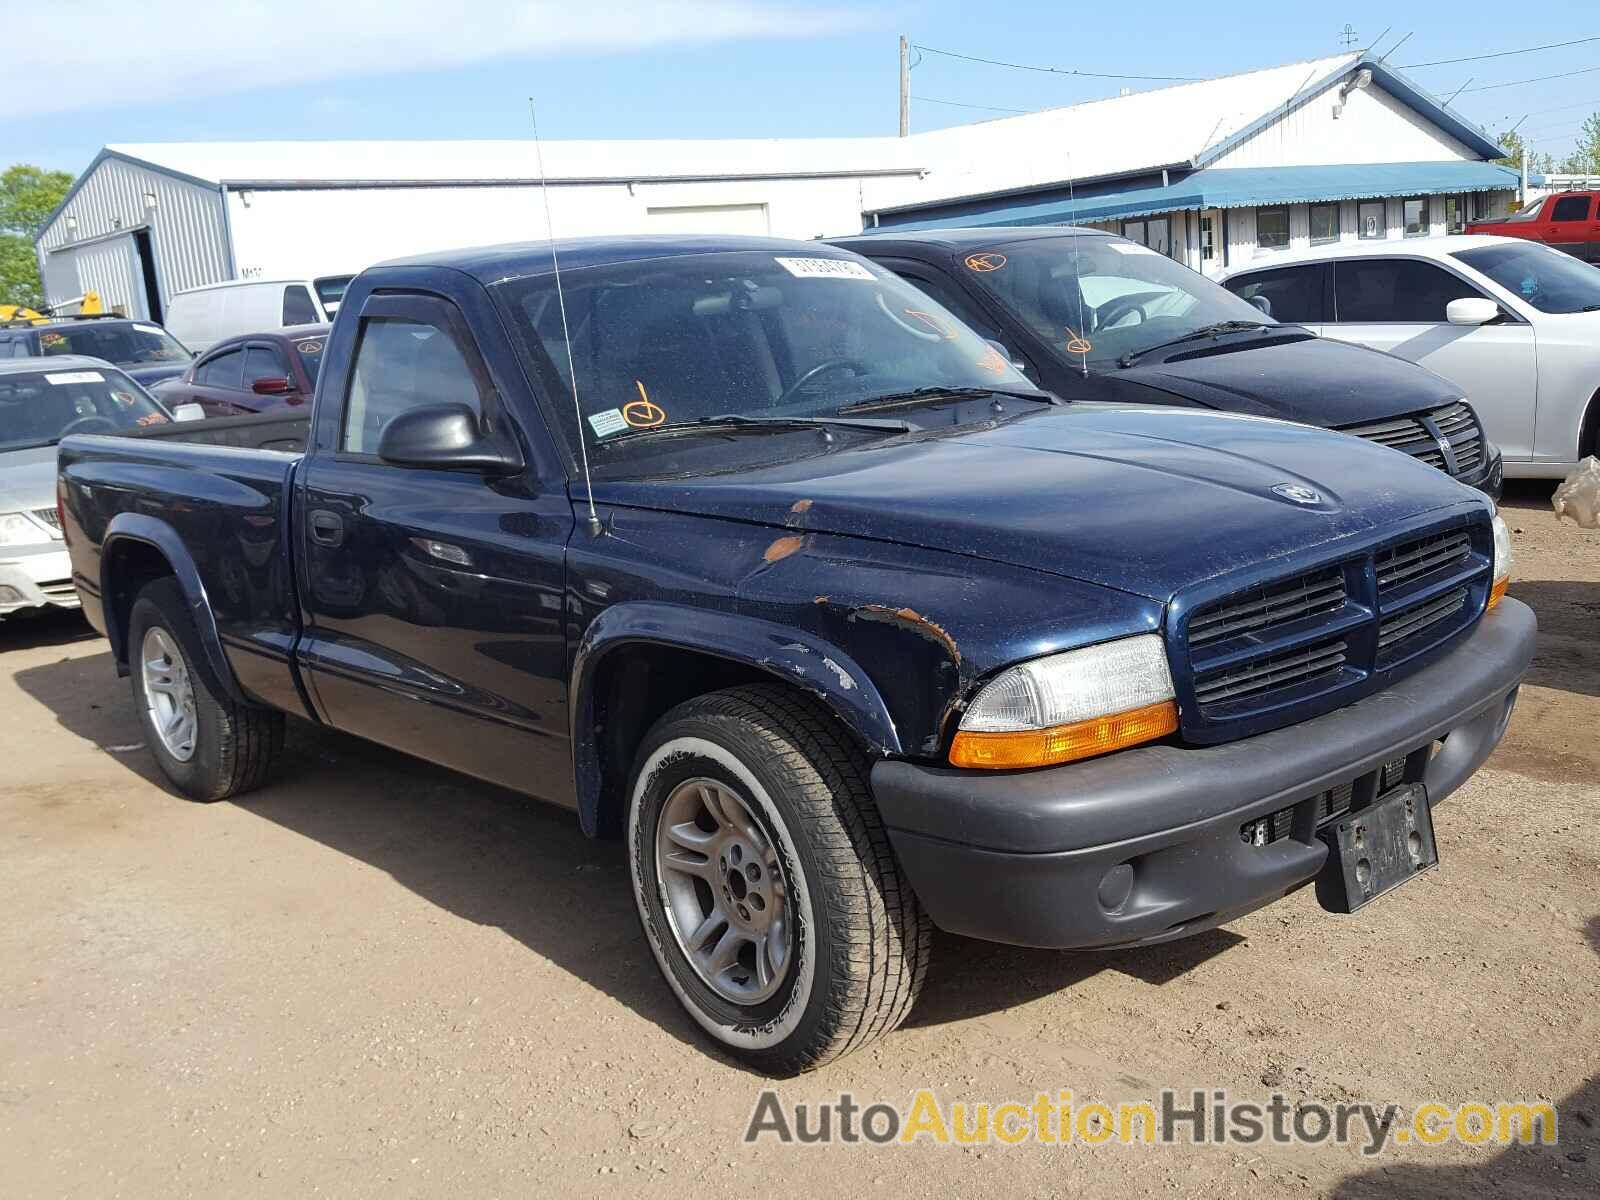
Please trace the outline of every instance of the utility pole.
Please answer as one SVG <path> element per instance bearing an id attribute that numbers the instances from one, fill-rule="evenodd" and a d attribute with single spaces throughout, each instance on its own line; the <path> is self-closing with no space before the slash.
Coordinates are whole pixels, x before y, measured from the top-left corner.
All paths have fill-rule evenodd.
<path id="1" fill-rule="evenodd" d="M 901 35 L 899 39 L 899 137 L 909 136 L 910 107 L 909 80 L 909 44 L 907 36 Z"/>

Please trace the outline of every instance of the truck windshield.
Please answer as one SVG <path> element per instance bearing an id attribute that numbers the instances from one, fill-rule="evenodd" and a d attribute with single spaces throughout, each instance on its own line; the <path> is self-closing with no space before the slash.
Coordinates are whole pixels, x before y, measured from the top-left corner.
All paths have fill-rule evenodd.
<path id="1" fill-rule="evenodd" d="M 187 362 L 192 357 L 188 350 L 161 327 L 137 322 L 103 325 L 87 322 L 80 326 L 42 330 L 39 334 L 40 354 L 45 355 L 72 355 L 98 358 L 121 365 L 137 365 L 168 362 Z"/>
<path id="2" fill-rule="evenodd" d="M 1496 244 L 1456 252 L 1453 257 L 1479 271 L 1541 312 L 1555 314 L 1600 311 L 1600 270 L 1558 250 L 1532 243 Z"/>
<path id="3" fill-rule="evenodd" d="M 671 424 L 675 430 L 707 418 L 830 418 L 852 404 L 920 389 L 1030 389 L 1028 382 L 991 346 L 943 308 L 883 268 L 821 249 L 692 254 L 562 272 L 569 343 L 565 339 L 556 288 L 548 275 L 499 283 L 494 289 L 544 385 L 548 416 L 576 450 L 582 436 L 596 476 L 714 469 L 734 448 L 744 463 L 756 445 L 772 459 L 794 458 L 824 444 L 821 425 L 792 420 L 764 422 L 759 436 L 747 426 L 731 437 L 726 423 L 707 425 L 704 436 L 659 438 L 625 437 L 629 432 Z M 853 422 L 825 425 L 840 445 L 893 432 L 894 423 Z M 950 409 L 931 405 L 895 411 L 896 421 L 952 423 Z M 572 399 L 573 371 L 583 418 L 580 430 Z M 957 392 L 950 405 L 966 403 L 971 394 Z"/>
<path id="4" fill-rule="evenodd" d="M 1126 355 L 1134 356 L 1206 328 L 1233 321 L 1255 325 L 1272 322 L 1261 311 L 1196 272 L 1141 244 L 1097 234 L 1067 235 L 997 245 L 992 251 L 968 254 L 963 261 L 977 283 L 1033 333 L 1059 359 L 1076 368 L 1086 360 L 1090 367 L 1110 368 Z"/>
<path id="5" fill-rule="evenodd" d="M 51 445 L 71 433 L 110 433 L 168 422 L 165 412 L 130 380 L 117 371 L 75 368 L 0 375 L 0 452 Z"/>

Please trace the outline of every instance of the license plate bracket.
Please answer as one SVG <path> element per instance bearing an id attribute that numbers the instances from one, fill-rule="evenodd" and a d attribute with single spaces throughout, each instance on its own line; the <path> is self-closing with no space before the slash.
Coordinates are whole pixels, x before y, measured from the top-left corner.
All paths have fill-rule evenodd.
<path id="1" fill-rule="evenodd" d="M 1343 815 L 1319 832 L 1329 847 L 1329 857 L 1315 884 L 1320 905 L 1332 912 L 1352 913 L 1439 863 L 1430 810 L 1425 790 L 1420 785 L 1409 785 L 1390 791 L 1365 809 Z"/>

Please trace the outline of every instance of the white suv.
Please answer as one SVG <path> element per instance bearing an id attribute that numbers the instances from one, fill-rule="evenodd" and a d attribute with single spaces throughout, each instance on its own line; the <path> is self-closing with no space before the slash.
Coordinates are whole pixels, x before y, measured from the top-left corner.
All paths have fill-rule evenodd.
<path id="1" fill-rule="evenodd" d="M 1504 454 L 1507 477 L 1562 477 L 1584 456 L 1600 448 L 1600 269 L 1545 246 L 1518 239 L 1459 235 L 1394 242 L 1348 242 L 1292 251 L 1231 271 L 1221 282 L 1280 321 L 1306 325 L 1325 335 L 1393 353 L 1428 367 L 1459 386 Z"/>

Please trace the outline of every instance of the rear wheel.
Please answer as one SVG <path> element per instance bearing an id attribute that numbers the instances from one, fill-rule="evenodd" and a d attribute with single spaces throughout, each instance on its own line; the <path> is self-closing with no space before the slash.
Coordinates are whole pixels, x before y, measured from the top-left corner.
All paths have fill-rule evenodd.
<path id="1" fill-rule="evenodd" d="M 863 764 L 824 709 L 777 686 L 752 686 L 715 693 L 682 704 L 660 720 L 641 746 L 632 785 L 627 834 L 635 896 L 646 935 L 668 984 L 691 1017 L 716 1040 L 762 1070 L 787 1073 L 813 1068 L 891 1031 L 906 1017 L 924 978 L 932 928 L 900 872 L 868 790 Z"/>
<path id="2" fill-rule="evenodd" d="M 204 655 L 180 587 L 172 578 L 154 580 L 141 591 L 130 612 L 128 636 L 133 692 L 147 743 L 164 773 L 178 789 L 196 800 L 216 801 L 255 788 L 265 781 L 284 741 L 284 718 L 280 713 L 234 700 L 215 677 Z"/>

